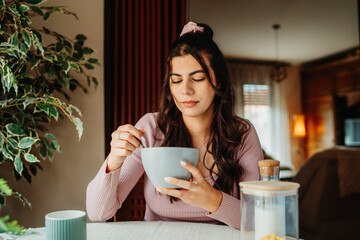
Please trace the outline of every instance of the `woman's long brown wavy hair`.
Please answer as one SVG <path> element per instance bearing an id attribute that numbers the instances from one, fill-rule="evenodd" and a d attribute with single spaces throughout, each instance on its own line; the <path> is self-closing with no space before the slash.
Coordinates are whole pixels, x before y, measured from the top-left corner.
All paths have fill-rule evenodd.
<path id="1" fill-rule="evenodd" d="M 167 68 L 162 86 L 162 93 L 160 99 L 160 105 L 157 123 L 165 137 L 161 145 L 162 146 L 193 147 L 192 138 L 182 119 L 182 114 L 175 105 L 169 86 L 169 76 L 171 69 L 171 61 L 174 57 L 187 55 L 191 55 L 198 61 L 205 73 L 215 93 L 214 104 L 214 114 L 211 122 L 209 139 L 206 153 L 203 158 L 205 167 L 205 157 L 208 153 L 213 155 L 215 162 L 208 168 L 212 177 L 214 173 L 213 170 L 216 165 L 218 169 L 217 178 L 214 185 L 215 188 L 229 194 L 232 191 L 234 184 L 238 182 L 243 172 L 242 167 L 234 160 L 242 144 L 243 135 L 249 130 L 249 124 L 241 118 L 236 116 L 234 112 L 234 92 L 229 77 L 228 71 L 224 57 L 217 45 L 212 39 L 213 33 L 212 29 L 208 26 L 204 24 L 197 25 L 204 27 L 204 32 L 188 33 L 176 39 L 170 47 L 167 59 Z M 204 61 L 204 57 L 208 58 L 211 67 L 215 74 L 216 85 L 212 83 L 208 67 Z"/>

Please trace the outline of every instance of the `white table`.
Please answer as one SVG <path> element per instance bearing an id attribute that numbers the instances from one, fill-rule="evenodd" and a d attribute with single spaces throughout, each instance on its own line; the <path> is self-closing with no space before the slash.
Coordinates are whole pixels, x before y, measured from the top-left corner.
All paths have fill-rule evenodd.
<path id="1" fill-rule="evenodd" d="M 191 239 L 202 240 L 220 239 L 233 240 L 240 240 L 240 231 L 228 226 L 198 223 L 180 222 L 164 222 L 160 221 L 156 222 L 140 222 L 126 222 L 104 223 L 87 223 L 87 240 L 160 240 L 164 239 L 169 240 L 187 240 Z M 9 236 L 5 234 L 0 234 L 0 239 L 5 240 L 11 240 L 15 239 L 20 240 L 45 240 L 45 228 L 29 228 L 27 231 L 33 234 L 17 237 Z"/>

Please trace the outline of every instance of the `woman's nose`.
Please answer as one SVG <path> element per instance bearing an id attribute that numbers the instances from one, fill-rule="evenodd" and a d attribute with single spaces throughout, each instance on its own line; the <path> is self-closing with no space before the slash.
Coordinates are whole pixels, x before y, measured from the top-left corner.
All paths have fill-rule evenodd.
<path id="1" fill-rule="evenodd" d="M 182 91 L 183 95 L 190 95 L 194 93 L 194 91 L 191 81 L 189 81 L 185 80 L 184 82 Z"/>

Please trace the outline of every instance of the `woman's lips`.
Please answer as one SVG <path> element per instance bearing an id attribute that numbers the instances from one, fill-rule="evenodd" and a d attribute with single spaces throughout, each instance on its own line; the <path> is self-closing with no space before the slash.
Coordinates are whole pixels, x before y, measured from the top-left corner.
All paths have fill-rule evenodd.
<path id="1" fill-rule="evenodd" d="M 197 101 L 183 101 L 182 103 L 185 107 L 189 108 L 194 106 L 199 102 Z"/>

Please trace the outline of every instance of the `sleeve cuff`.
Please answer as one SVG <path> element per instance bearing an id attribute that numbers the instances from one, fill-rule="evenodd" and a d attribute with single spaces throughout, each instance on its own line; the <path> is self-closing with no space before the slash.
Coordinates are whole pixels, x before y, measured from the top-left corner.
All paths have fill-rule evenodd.
<path id="1" fill-rule="evenodd" d="M 105 161 L 105 172 L 106 176 L 108 174 L 117 173 L 115 172 L 120 172 L 121 167 L 113 171 L 110 171 L 108 167 L 108 158 L 106 158 Z"/>
<path id="2" fill-rule="evenodd" d="M 237 229 L 240 229 L 240 213 L 241 215 L 240 206 L 240 200 L 234 197 L 223 192 L 222 193 L 222 201 L 219 207 L 215 212 L 211 213 L 209 212 L 206 214 L 207 216 L 222 222 L 228 225 Z"/>

